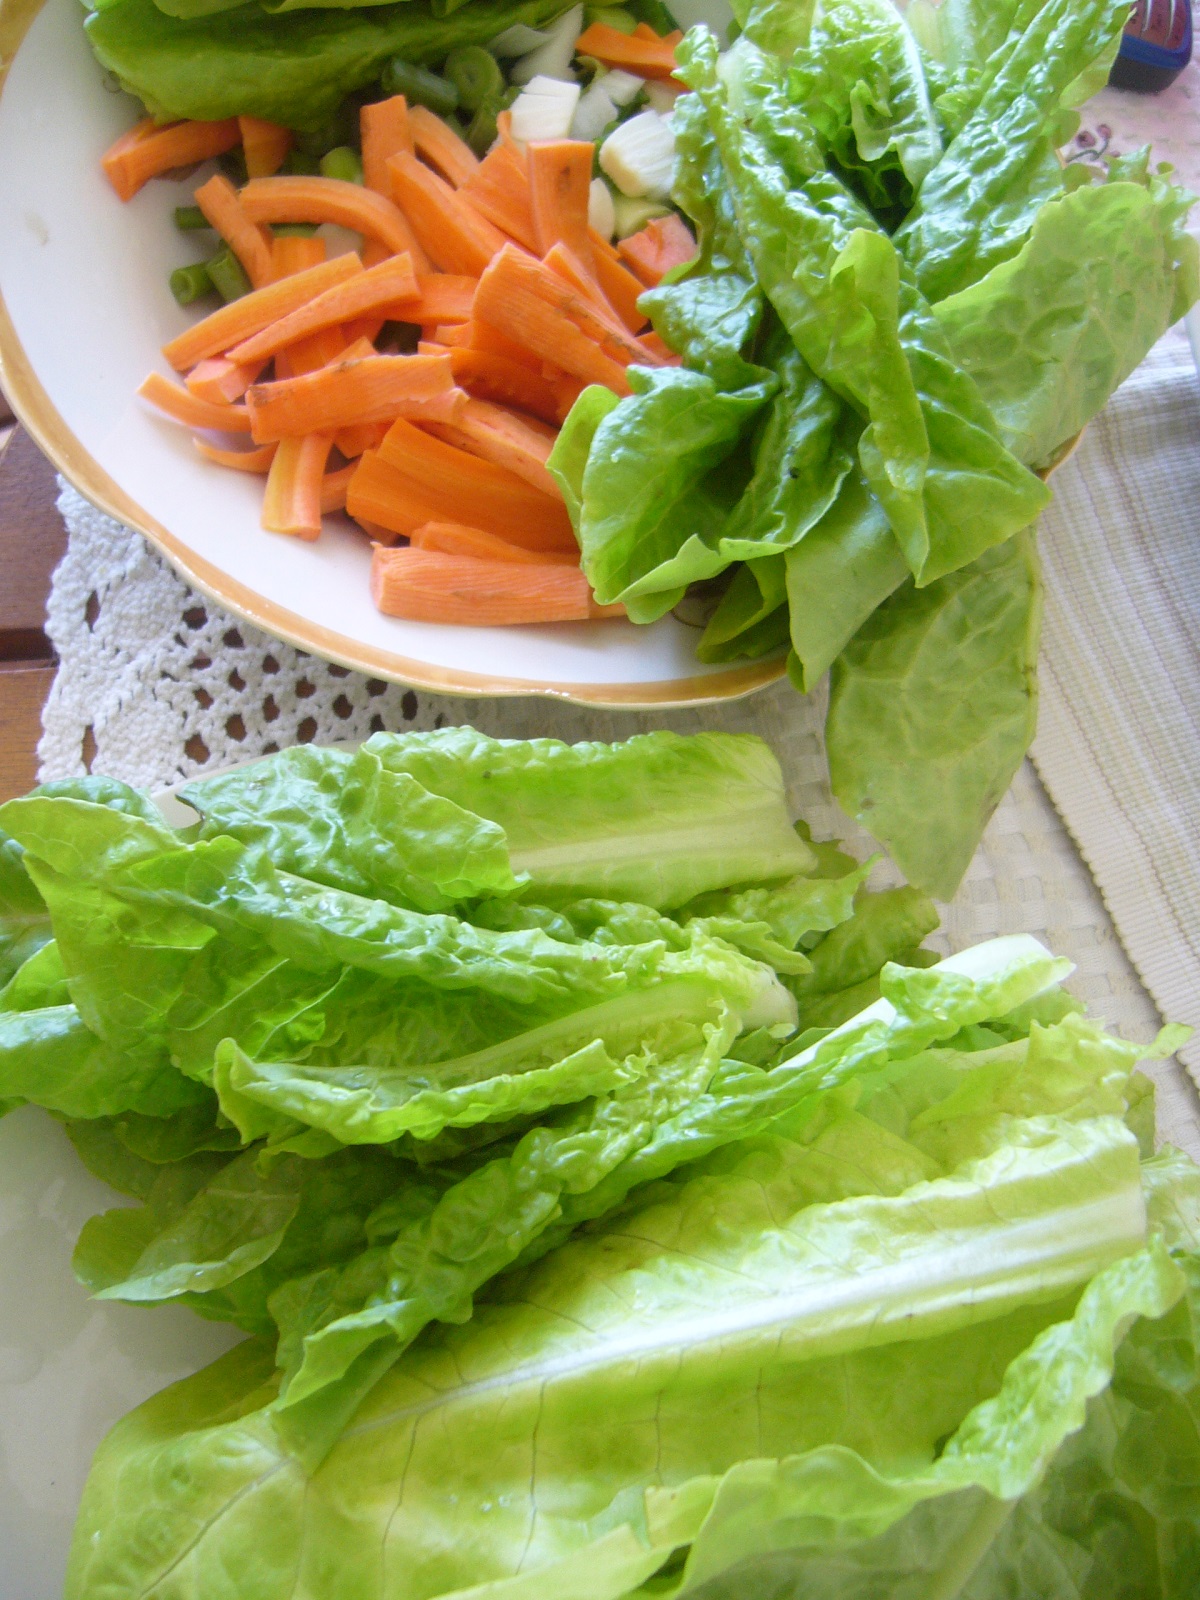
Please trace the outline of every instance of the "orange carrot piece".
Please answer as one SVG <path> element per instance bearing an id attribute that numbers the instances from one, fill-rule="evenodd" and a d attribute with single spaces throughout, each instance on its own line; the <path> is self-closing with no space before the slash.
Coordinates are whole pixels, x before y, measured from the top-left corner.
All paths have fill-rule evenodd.
<path id="1" fill-rule="evenodd" d="M 450 274 L 433 274 L 419 277 L 420 301 L 405 307 L 405 320 L 422 327 L 433 327 L 443 323 L 461 323 L 471 321 L 475 294 L 478 286 L 478 277 Z"/>
<path id="2" fill-rule="evenodd" d="M 334 435 L 335 446 L 348 461 L 352 461 L 368 450 L 377 450 L 388 430 L 390 423 L 382 423 L 360 424 L 340 429 Z"/>
<path id="3" fill-rule="evenodd" d="M 348 359 L 347 340 L 343 328 L 335 326 L 327 328 L 301 339 L 278 353 L 275 358 L 275 375 L 277 379 L 297 378 Z"/>
<path id="4" fill-rule="evenodd" d="M 371 594 L 380 612 L 405 619 L 451 625 L 478 626 L 524 625 L 587 620 L 592 614 L 591 593 L 585 577 L 578 568 L 456 556 L 429 549 L 377 547 L 372 558 Z"/>
<path id="5" fill-rule="evenodd" d="M 417 301 L 420 297 L 420 288 L 409 256 L 405 253 L 389 258 L 340 285 L 336 285 L 229 351 L 229 359 L 242 363 L 268 358 L 297 340 L 371 312 L 382 310 L 390 315 L 397 302 Z"/>
<path id="6" fill-rule="evenodd" d="M 228 244 L 244 268 L 253 286 L 258 289 L 272 281 L 273 274 L 270 242 L 263 229 L 250 221 L 244 212 L 235 189 L 223 174 L 215 174 L 195 191 L 195 200 L 209 222 Z"/>
<path id="7" fill-rule="evenodd" d="M 409 481 L 436 508 L 419 521 L 453 521 L 487 529 L 528 548 L 576 549 L 576 544 L 565 506 L 506 469 L 432 435 L 404 420 L 395 422 L 379 448 L 378 460 Z M 386 516 L 377 519 L 388 526 Z"/>
<path id="8" fill-rule="evenodd" d="M 620 338 L 629 331 L 603 292 L 597 279 L 578 256 L 559 242 L 545 254 L 544 264 L 593 307 L 595 311 Z"/>
<path id="9" fill-rule="evenodd" d="M 346 281 L 363 270 L 356 255 L 346 254 L 277 280 L 221 308 L 185 331 L 163 347 L 163 355 L 177 371 L 187 371 L 202 360 L 224 352 L 336 284 Z"/>
<path id="10" fill-rule="evenodd" d="M 290 535 L 311 542 L 321 533 L 322 493 L 326 463 L 332 442 L 329 434 L 312 434 L 304 437 L 281 439 L 268 475 L 261 517 L 261 526 L 267 531 Z"/>
<path id="11" fill-rule="evenodd" d="M 424 106 L 416 105 L 409 110 L 409 120 L 414 152 L 432 165 L 451 186 L 457 189 L 478 169 L 481 163 L 470 147 L 446 122 Z"/>
<path id="12" fill-rule="evenodd" d="M 326 472 L 322 482 L 320 494 L 320 507 L 323 514 L 345 509 L 348 486 L 356 466 L 352 463 L 332 472 Z"/>
<path id="13" fill-rule="evenodd" d="M 484 320 L 496 321 L 486 308 L 494 309 L 499 298 L 507 291 L 517 295 L 535 296 L 574 324 L 578 330 L 597 343 L 607 358 L 624 366 L 633 362 L 654 365 L 654 359 L 611 311 L 601 312 L 594 301 L 575 290 L 548 266 L 508 246 L 490 267 L 477 292 L 475 314 Z M 547 359 L 568 370 L 574 370 L 566 360 L 550 351 L 538 351 Z"/>
<path id="14" fill-rule="evenodd" d="M 542 264 L 508 245 L 482 275 L 474 306 L 474 318 L 495 327 L 548 362 L 586 381 L 600 383 L 623 395 L 630 393 L 623 362 L 617 359 L 591 335 L 591 324 L 598 323 L 607 337 L 610 328 L 566 285 Z M 586 332 L 580 323 L 588 321 Z"/>
<path id="15" fill-rule="evenodd" d="M 618 68 L 646 78 L 669 78 L 676 69 L 675 51 L 682 38 L 682 32 L 676 31 L 661 37 L 646 25 L 641 23 L 631 36 L 602 23 L 593 23 L 581 34 L 576 43 L 576 53 L 596 58 L 609 68 Z"/>
<path id="16" fill-rule="evenodd" d="M 427 270 L 426 257 L 404 216 L 389 199 L 359 184 L 343 180 L 306 176 L 280 176 L 250 180 L 239 195 L 246 215 L 256 223 L 334 223 L 381 242 L 394 253 L 409 252 L 418 271 Z"/>
<path id="17" fill-rule="evenodd" d="M 355 424 L 388 421 L 403 415 L 453 423 L 466 403 L 466 394 L 456 387 L 449 357 L 371 355 L 357 360 L 346 360 L 299 377 L 253 386 L 246 395 L 253 436 L 258 443 L 314 432 L 332 432 Z"/>
<path id="18" fill-rule="evenodd" d="M 293 145 L 293 136 L 290 130 L 275 123 L 251 116 L 238 116 L 242 145 L 247 173 L 250 178 L 270 177 L 278 172 Z"/>
<path id="19" fill-rule="evenodd" d="M 596 278 L 606 298 L 628 330 L 637 336 L 646 325 L 648 318 L 638 310 L 638 301 L 646 286 L 621 263 L 615 252 L 611 257 L 596 251 L 593 246 L 593 259 Z"/>
<path id="20" fill-rule="evenodd" d="M 466 322 L 436 325 L 432 330 L 434 340 L 445 348 L 471 346 L 472 323 Z"/>
<path id="21" fill-rule="evenodd" d="M 694 259 L 697 252 L 696 240 L 678 214 L 672 212 L 668 216 L 651 220 L 641 231 L 622 240 L 619 246 L 620 254 L 645 285 L 654 288 L 667 272 Z"/>
<path id="22" fill-rule="evenodd" d="M 563 424 L 580 395 L 587 386 L 584 381 L 570 374 L 546 364 L 543 370 L 543 376 L 554 392 L 556 403 L 556 422 Z"/>
<path id="23" fill-rule="evenodd" d="M 194 448 L 206 459 L 221 466 L 252 474 L 267 474 L 277 448 L 274 443 L 248 450 L 228 450 L 215 447 L 197 436 L 193 441 Z"/>
<path id="24" fill-rule="evenodd" d="M 240 365 L 226 358 L 218 357 L 203 361 L 196 366 L 185 380 L 186 388 L 198 398 L 220 404 L 238 401 L 257 379 L 266 361 Z"/>
<path id="25" fill-rule="evenodd" d="M 507 360 L 525 366 L 538 375 L 542 375 L 545 361 L 526 347 L 487 323 L 472 319 L 469 325 L 471 348 L 503 357 Z"/>
<path id="26" fill-rule="evenodd" d="M 414 156 L 401 152 L 388 161 L 394 196 L 430 260 L 444 273 L 478 276 L 505 242 L 504 236 L 475 210 L 460 200 L 452 187 Z"/>
<path id="27" fill-rule="evenodd" d="M 288 235 L 275 235 L 272 240 L 272 269 L 276 279 L 290 276 L 325 262 L 327 256 L 326 241 L 318 235 Z"/>
<path id="28" fill-rule="evenodd" d="M 473 397 L 464 408 L 458 423 L 452 426 L 429 425 L 435 436 L 505 468 L 551 498 L 562 500 L 562 492 L 558 482 L 546 468 L 546 462 L 557 438 L 557 430 L 508 409 Z"/>
<path id="29" fill-rule="evenodd" d="M 643 344 L 666 365 L 682 366 L 682 357 L 673 351 L 657 333 L 652 331 L 641 335 Z"/>
<path id="30" fill-rule="evenodd" d="M 515 407 L 551 424 L 560 422 L 560 408 L 557 390 L 542 373 L 496 353 L 471 347 L 455 347 L 448 352 L 457 383 L 470 395 L 486 401 Z"/>
<path id="31" fill-rule="evenodd" d="M 593 228 L 589 227 L 589 242 L 594 257 L 605 256 L 613 261 L 619 261 L 619 253 L 616 245 Z"/>
<path id="32" fill-rule="evenodd" d="M 250 417 L 246 406 L 239 404 L 219 404 L 198 398 L 155 371 L 147 377 L 139 388 L 138 394 L 176 421 L 189 427 L 247 434 L 251 431 Z"/>
<path id="33" fill-rule="evenodd" d="M 389 158 L 402 151 L 413 152 L 413 143 L 407 103 L 404 95 L 395 95 L 386 100 L 362 105 L 360 112 L 360 134 L 365 186 L 391 199 L 391 183 L 386 164 Z"/>
<path id="34" fill-rule="evenodd" d="M 516 562 L 523 564 L 568 566 L 578 568 L 578 554 L 565 551 L 531 551 L 483 530 L 456 523 L 430 522 L 415 530 L 410 537 L 411 548 L 439 551 L 446 554 Z"/>
<path id="35" fill-rule="evenodd" d="M 544 257 L 554 244 L 563 244 L 587 265 L 590 261 L 588 206 L 595 148 L 592 142 L 566 139 L 531 142 L 527 149 L 530 200 L 538 254 Z"/>
<path id="36" fill-rule="evenodd" d="M 514 142 L 502 140 L 494 145 L 478 168 L 462 185 L 459 194 L 490 222 L 529 250 L 540 254 L 532 210 L 529 174 L 524 152 Z"/>
<path id="37" fill-rule="evenodd" d="M 159 127 L 152 118 L 146 118 L 118 139 L 102 158 L 101 165 L 113 188 L 123 201 L 128 201 L 153 177 L 223 154 L 237 145 L 241 137 L 237 118 L 217 122 L 183 121 Z"/>

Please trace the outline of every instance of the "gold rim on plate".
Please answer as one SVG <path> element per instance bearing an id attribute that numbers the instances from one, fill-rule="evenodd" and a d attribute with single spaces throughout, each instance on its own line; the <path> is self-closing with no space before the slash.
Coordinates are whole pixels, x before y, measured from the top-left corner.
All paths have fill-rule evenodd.
<path id="1" fill-rule="evenodd" d="M 541 696 L 612 709 L 690 708 L 739 698 L 780 680 L 786 669 L 781 656 L 708 675 L 628 684 L 555 683 L 445 669 L 367 645 L 291 612 L 233 578 L 201 557 L 137 504 L 89 453 L 58 412 L 27 358 L 0 290 L 0 382 L 16 417 L 60 473 L 100 510 L 143 534 L 203 595 L 251 625 L 302 650 L 363 673 L 444 694 L 478 697 Z M 0 96 L 19 48 L 46 0 L 0 0 Z"/>

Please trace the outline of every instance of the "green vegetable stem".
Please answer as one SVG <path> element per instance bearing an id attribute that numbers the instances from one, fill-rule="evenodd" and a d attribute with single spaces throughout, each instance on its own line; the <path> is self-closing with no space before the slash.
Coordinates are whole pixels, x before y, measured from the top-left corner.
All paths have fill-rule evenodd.
<path id="1" fill-rule="evenodd" d="M 203 265 L 213 287 L 226 303 L 236 300 L 250 291 L 251 285 L 244 269 L 230 247 L 226 246 Z"/>
<path id="2" fill-rule="evenodd" d="M 179 305 L 185 307 L 214 292 L 216 286 L 205 262 L 176 268 L 170 275 L 169 284 L 172 294 Z"/>
<path id="3" fill-rule="evenodd" d="M 319 164 L 320 174 L 325 177 L 360 184 L 364 182 L 362 161 L 359 152 L 349 146 L 342 145 L 334 148 L 321 157 Z"/>
<path id="4" fill-rule="evenodd" d="M 443 66 L 443 77 L 456 89 L 459 105 L 465 112 L 476 113 L 488 102 L 498 99 L 506 87 L 502 72 L 495 58 L 484 48 L 477 46 L 465 46 L 451 52 Z"/>
<path id="5" fill-rule="evenodd" d="M 455 83 L 425 68 L 397 56 L 388 61 L 381 74 L 381 86 L 386 95 L 404 95 L 410 103 L 424 106 L 440 116 L 448 116 L 456 110 L 459 104 L 459 90 Z"/>

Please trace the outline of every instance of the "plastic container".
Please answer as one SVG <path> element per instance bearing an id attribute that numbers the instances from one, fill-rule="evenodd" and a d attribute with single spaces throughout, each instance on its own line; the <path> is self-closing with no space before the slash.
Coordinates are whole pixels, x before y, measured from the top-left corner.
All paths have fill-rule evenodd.
<path id="1" fill-rule="evenodd" d="M 1120 50 L 1108 80 L 1112 86 L 1144 92 L 1156 92 L 1168 86 L 1191 60 L 1193 31 L 1191 0 L 1136 0 L 1122 39 Z"/>

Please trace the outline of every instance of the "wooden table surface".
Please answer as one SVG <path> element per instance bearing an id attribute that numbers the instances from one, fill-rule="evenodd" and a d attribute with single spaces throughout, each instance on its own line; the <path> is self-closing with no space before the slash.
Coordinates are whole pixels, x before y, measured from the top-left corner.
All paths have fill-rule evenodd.
<path id="1" fill-rule="evenodd" d="M 54 676 L 54 654 L 43 629 L 51 574 L 65 547 L 66 534 L 56 508 L 57 487 L 53 469 L 24 432 L 13 424 L 7 405 L 0 394 L 0 801 L 25 792 L 36 780 L 36 746 L 40 735 L 40 714 Z"/>

